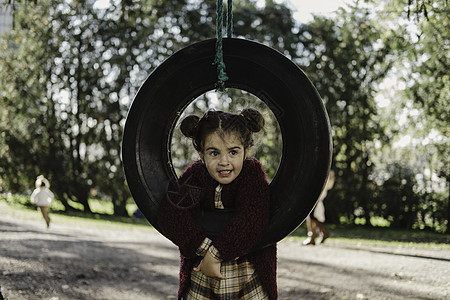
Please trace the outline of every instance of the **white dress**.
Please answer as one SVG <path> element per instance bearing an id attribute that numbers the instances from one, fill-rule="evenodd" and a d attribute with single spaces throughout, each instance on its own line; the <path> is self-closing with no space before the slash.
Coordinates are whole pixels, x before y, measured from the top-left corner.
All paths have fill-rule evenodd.
<path id="1" fill-rule="evenodd" d="M 54 194 L 46 187 L 37 187 L 33 192 L 30 198 L 31 202 L 37 205 L 38 206 L 50 206 L 51 203 L 54 198 Z"/>

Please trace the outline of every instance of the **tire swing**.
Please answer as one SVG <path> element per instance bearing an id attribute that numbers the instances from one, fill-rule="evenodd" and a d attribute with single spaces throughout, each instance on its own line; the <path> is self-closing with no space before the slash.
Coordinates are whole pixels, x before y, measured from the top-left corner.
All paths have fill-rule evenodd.
<path id="1" fill-rule="evenodd" d="M 301 69 L 281 53 L 265 45 L 252 41 L 234 38 L 223 38 L 223 59 L 226 63 L 228 80 L 220 83 L 226 88 L 234 88 L 244 90 L 254 95 L 267 104 L 274 114 L 280 126 L 283 144 L 281 160 L 277 171 L 270 185 L 271 199 L 271 218 L 268 227 L 256 249 L 277 243 L 299 226 L 313 209 L 326 181 L 330 167 L 332 147 L 329 120 L 320 96 L 313 85 Z M 122 159 L 127 182 L 133 197 L 139 208 L 150 223 L 161 232 L 156 221 L 161 200 L 165 197 L 169 182 L 176 178 L 171 159 L 170 144 L 174 128 L 181 114 L 188 105 L 200 95 L 215 89 L 218 69 L 212 64 L 216 55 L 216 39 L 209 39 L 188 46 L 175 53 L 154 70 L 141 86 L 133 101 L 128 113 L 124 130 L 122 145 Z"/>

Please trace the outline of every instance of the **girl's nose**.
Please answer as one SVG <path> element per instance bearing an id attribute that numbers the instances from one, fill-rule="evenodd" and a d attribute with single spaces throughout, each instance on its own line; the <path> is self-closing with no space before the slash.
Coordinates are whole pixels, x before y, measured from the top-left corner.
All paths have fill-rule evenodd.
<path id="1" fill-rule="evenodd" d="M 228 156 L 226 155 L 221 155 L 220 159 L 219 164 L 225 166 L 229 164 Z"/>

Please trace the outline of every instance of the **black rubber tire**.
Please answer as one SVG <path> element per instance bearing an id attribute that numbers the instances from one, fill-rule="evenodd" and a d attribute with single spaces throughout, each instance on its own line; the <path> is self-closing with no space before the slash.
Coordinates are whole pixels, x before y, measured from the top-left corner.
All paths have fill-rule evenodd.
<path id="1" fill-rule="evenodd" d="M 226 87 L 241 89 L 253 94 L 266 103 L 275 115 L 280 125 L 283 143 L 282 156 L 278 170 L 270 185 L 271 195 L 271 218 L 269 226 L 262 240 L 256 249 L 276 243 L 289 234 L 301 224 L 313 208 L 324 186 L 330 168 L 332 148 L 329 119 L 321 99 L 314 86 L 300 68 L 278 51 L 257 42 L 242 39 L 226 38 L 223 42 L 224 61 L 229 79 L 226 83 Z M 173 129 L 181 113 L 194 99 L 208 91 L 214 90 L 217 78 L 216 67 L 212 65 L 215 55 L 215 38 L 193 44 L 175 53 L 154 70 L 140 88 L 129 110 L 124 130 L 122 149 L 123 166 L 131 193 L 141 211 L 150 223 L 158 230 L 157 217 L 160 202 L 166 194 L 168 183 L 176 176 L 171 163 L 170 145 Z"/>

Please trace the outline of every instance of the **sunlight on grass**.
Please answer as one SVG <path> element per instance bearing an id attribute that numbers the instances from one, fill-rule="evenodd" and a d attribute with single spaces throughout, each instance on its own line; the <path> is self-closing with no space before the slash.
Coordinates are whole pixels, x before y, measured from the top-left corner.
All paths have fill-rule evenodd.
<path id="1" fill-rule="evenodd" d="M 95 214 L 113 215 L 114 211 L 113 202 L 92 198 L 89 199 L 89 204 L 92 211 Z M 26 207 L 34 207 L 29 201 L 28 196 L 20 195 L 9 195 L 0 197 L 2 199 L 9 203 L 13 204 L 22 205 Z M 51 205 L 51 210 L 54 212 L 64 212 L 65 208 L 61 201 L 56 199 Z M 129 216 L 132 216 L 135 211 L 136 211 L 137 207 L 136 203 L 130 199 L 126 205 L 126 209 Z M 83 205 L 77 202 L 70 200 L 68 200 L 69 205 L 81 211 L 83 210 Z"/>
<path id="2" fill-rule="evenodd" d="M 392 222 L 390 222 L 384 218 L 380 217 L 371 217 L 370 223 L 375 227 L 389 227 L 391 223 Z"/>
<path id="3" fill-rule="evenodd" d="M 391 223 L 390 221 L 385 219 L 386 218 L 378 217 L 371 217 L 370 220 L 371 225 L 374 227 L 389 227 Z M 356 217 L 354 221 L 355 225 L 362 225 L 362 226 L 366 225 L 366 221 L 364 218 Z M 341 224 L 349 224 L 351 223 L 346 217 L 342 216 L 339 218 Z"/>
<path id="4" fill-rule="evenodd" d="M 136 218 L 132 217 L 137 208 L 135 202 L 130 199 L 126 205 L 127 212 L 130 217 L 113 216 L 113 205 L 109 202 L 96 199 L 90 199 L 89 202 L 93 213 L 91 214 L 80 211 L 72 212 L 66 212 L 62 203 L 58 200 L 52 201 L 50 213 L 55 221 L 59 219 L 63 222 L 68 222 L 76 224 L 84 221 L 91 222 L 97 222 L 97 226 L 125 225 L 126 226 L 141 226 L 152 228 L 151 226 L 145 218 Z M 39 219 L 43 217 L 36 211 L 36 206 L 30 202 L 28 195 L 17 195 L 5 194 L 0 196 L 0 211 L 9 215 L 18 216 L 23 216 L 28 219 Z M 71 202 L 72 205 L 82 210 L 82 206 L 78 203 Z"/>
<path id="5" fill-rule="evenodd" d="M 371 245 L 398 246 L 407 247 L 437 247 L 450 250 L 450 236 L 443 234 L 422 230 L 406 230 L 387 228 L 388 222 L 381 218 L 373 218 L 371 221 L 372 225 L 377 225 L 377 227 L 369 227 L 361 225 L 356 226 L 347 224 L 325 224 L 326 228 L 332 234 L 327 243 L 332 244 L 342 244 Z M 81 212 L 65 212 L 64 207 L 60 201 L 54 201 L 51 208 L 51 214 L 56 222 L 70 223 L 77 226 L 86 222 L 95 222 L 95 226 L 105 227 L 118 226 L 128 226 L 130 229 L 136 226 L 140 226 L 142 228 L 154 230 L 145 218 L 136 218 L 132 217 L 133 213 L 137 208 L 136 204 L 131 200 L 127 204 L 126 208 L 130 217 L 120 217 L 112 215 L 113 209 L 112 203 L 95 199 L 90 199 L 90 204 L 94 213 L 90 214 Z M 41 219 L 42 217 L 38 212 L 35 205 L 31 204 L 29 200 L 29 196 L 21 195 L 2 195 L 0 198 L 0 211 L 4 214 L 22 219 Z M 306 238 L 306 225 L 302 224 L 287 237 L 301 240 Z"/>

